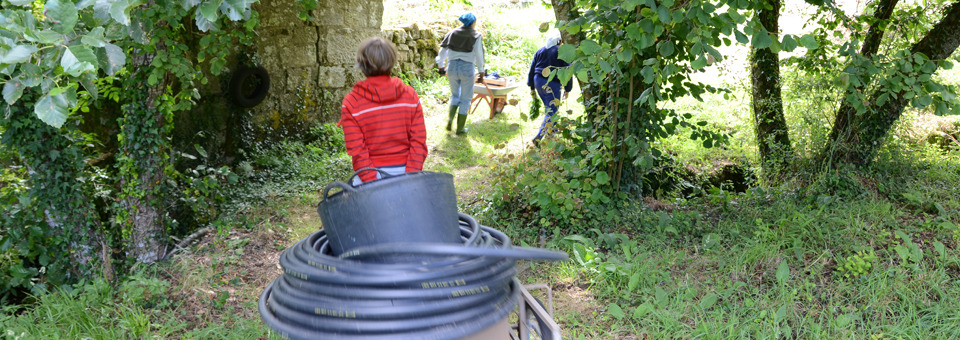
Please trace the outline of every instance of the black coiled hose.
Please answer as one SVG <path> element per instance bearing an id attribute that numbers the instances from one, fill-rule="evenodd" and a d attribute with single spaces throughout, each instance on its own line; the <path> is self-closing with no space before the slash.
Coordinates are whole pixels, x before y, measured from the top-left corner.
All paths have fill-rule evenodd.
<path id="1" fill-rule="evenodd" d="M 479 225 L 471 216 L 460 213 L 459 217 L 463 246 L 444 244 L 386 244 L 359 248 L 337 256 L 333 256 L 323 229 L 285 250 L 280 259 L 284 274 L 268 286 L 260 296 L 259 311 L 265 323 L 283 336 L 296 339 L 458 339 L 477 332 L 501 320 L 512 310 L 519 300 L 519 283 L 514 278 L 516 271 L 516 259 L 546 260 L 566 260 L 566 253 L 537 249 L 512 247 L 509 237 L 494 229 Z M 404 259 L 403 263 L 384 263 L 397 258 Z"/>

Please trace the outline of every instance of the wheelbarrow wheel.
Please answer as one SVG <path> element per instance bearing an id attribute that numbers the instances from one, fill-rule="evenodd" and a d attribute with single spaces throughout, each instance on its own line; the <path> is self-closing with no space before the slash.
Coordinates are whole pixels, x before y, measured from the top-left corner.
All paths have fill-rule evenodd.
<path id="1" fill-rule="evenodd" d="M 526 326 L 528 330 L 527 339 L 521 339 L 524 340 L 553 340 L 552 334 L 546 324 L 539 315 L 535 313 L 532 307 L 526 305 Z M 539 299 L 535 298 L 538 304 L 545 309 L 544 305 Z"/>

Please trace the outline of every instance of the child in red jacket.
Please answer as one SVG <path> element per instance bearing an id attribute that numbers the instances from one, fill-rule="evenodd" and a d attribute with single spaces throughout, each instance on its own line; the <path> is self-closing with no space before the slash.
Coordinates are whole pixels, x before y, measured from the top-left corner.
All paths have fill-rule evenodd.
<path id="1" fill-rule="evenodd" d="M 352 156 L 354 170 L 371 167 L 376 167 L 390 174 L 397 175 L 406 172 L 421 171 L 427 154 L 425 125 L 421 106 L 415 90 L 390 74 L 397 59 L 397 53 L 395 47 L 383 38 L 376 37 L 362 41 L 357 56 L 357 66 L 367 78 L 356 83 L 350 93 L 344 97 L 339 124 L 343 128 L 347 153 Z M 380 173 L 373 171 L 365 171 L 358 176 L 363 183 L 380 178 Z"/>

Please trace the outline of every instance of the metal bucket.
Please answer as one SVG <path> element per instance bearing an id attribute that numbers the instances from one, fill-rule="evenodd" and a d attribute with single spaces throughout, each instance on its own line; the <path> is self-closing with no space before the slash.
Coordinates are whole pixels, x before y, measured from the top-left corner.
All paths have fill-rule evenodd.
<path id="1" fill-rule="evenodd" d="M 343 182 L 333 182 L 324 189 L 323 198 L 317 209 L 334 255 L 338 255 L 358 247 L 388 243 L 401 243 L 419 242 L 460 244 L 461 240 L 454 182 L 452 174 L 429 172 L 414 172 L 393 176 L 377 169 L 360 169 L 354 176 L 364 171 L 379 171 L 383 179 L 363 183 L 355 187 Z M 330 193 L 333 188 L 342 188 L 340 192 Z"/>

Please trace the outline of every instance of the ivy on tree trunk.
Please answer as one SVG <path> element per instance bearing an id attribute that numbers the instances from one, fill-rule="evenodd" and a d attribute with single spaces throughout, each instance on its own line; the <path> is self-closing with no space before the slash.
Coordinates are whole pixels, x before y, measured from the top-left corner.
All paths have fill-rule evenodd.
<path id="1" fill-rule="evenodd" d="M 172 128 L 172 113 L 168 105 L 160 104 L 168 86 L 172 81 L 169 76 L 162 76 L 154 86 L 149 85 L 148 76 L 153 70 L 152 63 L 157 53 L 142 53 L 132 56 L 132 65 L 136 71 L 128 82 L 121 126 L 120 159 L 122 192 L 118 214 L 129 232 L 129 236 L 125 242 L 127 255 L 139 262 L 148 263 L 158 261 L 164 257 L 167 251 L 164 219 L 163 188 L 167 180 L 166 173 L 169 161 L 170 140 L 169 132 Z M 158 46 L 157 50 L 163 50 L 163 46 Z"/>
<path id="2" fill-rule="evenodd" d="M 828 148 L 829 159 L 856 164 L 867 164 L 872 161 L 883 139 L 902 114 L 903 110 L 910 101 L 907 88 L 903 88 L 891 95 L 888 89 L 880 87 L 870 97 L 870 102 L 875 103 L 886 94 L 889 98 L 884 104 L 864 113 L 849 123 L 849 127 L 842 133 L 831 134 L 830 144 Z M 956 1 L 948 7 L 944 16 L 923 38 L 912 46 L 910 50 L 911 55 L 921 54 L 927 59 L 934 61 L 940 61 L 949 57 L 957 48 L 960 43 L 960 1 Z M 837 120 L 842 119 L 843 115 L 838 114 Z"/>
<path id="3" fill-rule="evenodd" d="M 761 160 L 765 167 L 783 159 L 791 153 L 791 147 L 786 123 L 783 113 L 783 108 L 781 96 L 781 84 L 778 54 L 769 48 L 755 48 L 751 56 L 751 70 L 753 110 L 756 127 L 756 136 Z M 771 34 L 778 36 L 779 29 L 778 25 L 779 13 L 781 5 L 779 0 L 770 0 L 768 6 L 759 6 L 756 14 L 763 27 Z"/>

